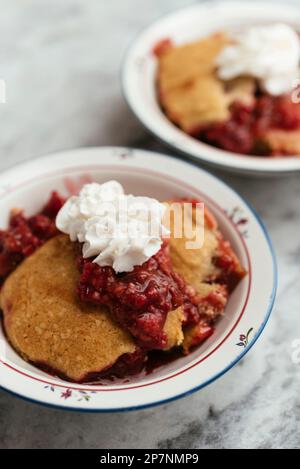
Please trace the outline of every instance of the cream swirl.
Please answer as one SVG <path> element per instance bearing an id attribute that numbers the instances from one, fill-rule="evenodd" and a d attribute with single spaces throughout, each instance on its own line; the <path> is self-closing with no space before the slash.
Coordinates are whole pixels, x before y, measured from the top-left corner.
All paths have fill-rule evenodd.
<path id="1" fill-rule="evenodd" d="M 226 45 L 217 58 L 216 63 L 218 67 L 218 75 L 221 79 L 226 80 L 232 79 L 243 75 L 251 76 L 259 80 L 262 89 L 272 95 L 279 95 L 287 93 L 291 91 L 299 74 L 300 47 L 300 43 L 298 35 L 294 29 L 285 24 L 270 25 L 251 27 L 241 32 L 234 33 L 231 37 L 232 43 L 227 46 Z"/>
<path id="2" fill-rule="evenodd" d="M 57 229 L 70 236 L 71 241 L 78 241 L 83 244 L 82 251 L 84 258 L 95 257 L 94 262 L 101 266 L 111 266 L 117 272 L 128 272 L 133 270 L 134 266 L 141 265 L 158 252 L 162 244 L 162 237 L 168 235 L 168 231 L 164 228 L 162 221 L 165 211 L 165 206 L 155 199 L 124 194 L 123 186 L 116 181 L 110 181 L 101 185 L 96 183 L 86 184 L 77 196 L 70 197 L 58 213 L 56 220 Z"/>

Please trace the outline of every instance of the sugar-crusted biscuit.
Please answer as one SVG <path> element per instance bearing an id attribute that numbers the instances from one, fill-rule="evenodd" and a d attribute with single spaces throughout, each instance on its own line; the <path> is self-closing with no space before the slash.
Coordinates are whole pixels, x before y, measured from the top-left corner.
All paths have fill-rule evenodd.
<path id="1" fill-rule="evenodd" d="M 81 382 L 87 380 L 90 375 L 94 375 L 109 368 L 123 355 L 136 352 L 135 340 L 115 322 L 106 308 L 85 303 L 79 301 L 76 294 L 76 287 L 79 277 L 76 265 L 76 247 L 65 235 L 59 235 L 48 242 L 20 265 L 7 279 L 1 291 L 0 306 L 3 311 L 5 331 L 11 344 L 25 360 L 63 376 L 72 381 Z M 181 344 L 183 340 L 182 324 L 183 316 L 182 309 L 178 308 L 168 314 L 164 329 L 168 339 L 167 349 Z"/>
<path id="2" fill-rule="evenodd" d="M 47 366 L 74 381 L 83 381 L 88 374 L 98 372 L 113 365 L 120 356 L 126 353 L 133 353 L 137 347 L 129 334 L 116 325 L 108 311 L 103 307 L 94 306 L 79 302 L 76 295 L 76 285 L 79 275 L 76 266 L 76 254 L 74 245 L 64 236 L 59 236 L 49 241 L 34 254 L 23 262 L 7 279 L 1 291 L 1 305 L 4 315 L 4 325 L 6 333 L 12 345 L 23 357 L 31 362 Z"/>
<path id="3" fill-rule="evenodd" d="M 265 134 L 263 138 L 264 143 L 271 147 L 273 153 L 283 155 L 295 155 L 295 156 L 300 154 L 300 130 L 290 130 L 272 129 Z"/>
<path id="4" fill-rule="evenodd" d="M 216 57 L 229 42 L 227 34 L 219 33 L 186 45 L 169 47 L 165 51 L 158 55 L 158 91 L 160 102 L 167 116 L 176 124 L 189 134 L 196 134 L 203 126 L 227 121 L 230 117 L 230 108 L 233 102 L 239 102 L 247 106 L 253 103 L 256 86 L 254 78 L 248 77 L 241 77 L 226 82 L 219 79 L 217 75 Z"/>

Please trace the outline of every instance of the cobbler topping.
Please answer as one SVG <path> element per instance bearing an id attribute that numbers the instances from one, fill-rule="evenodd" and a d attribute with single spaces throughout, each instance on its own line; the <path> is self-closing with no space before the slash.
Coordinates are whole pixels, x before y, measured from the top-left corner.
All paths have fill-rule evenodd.
<path id="1" fill-rule="evenodd" d="M 58 231 L 55 225 L 55 217 L 62 206 L 64 201 L 57 192 L 53 192 L 49 200 L 46 205 L 39 214 L 31 217 L 25 217 L 24 213 L 20 210 L 13 210 L 10 218 L 8 230 L 0 230 L 0 285 L 4 282 L 5 278 L 27 257 L 31 255 L 34 251 L 45 243 L 49 239 L 58 234 Z"/>
<path id="2" fill-rule="evenodd" d="M 259 80 L 262 89 L 271 95 L 277 96 L 287 93 L 292 90 L 294 84 L 294 80 L 298 78 L 299 72 L 300 48 L 300 43 L 299 38 L 295 30 L 286 24 L 274 24 L 247 28 L 231 35 L 232 42 L 223 49 L 217 58 L 216 63 L 218 67 L 218 75 L 223 80 L 229 80 L 241 76 L 251 76 Z"/>
<path id="3" fill-rule="evenodd" d="M 163 330 L 167 315 L 171 311 L 184 304 L 187 321 L 192 322 L 198 320 L 198 310 L 191 300 L 192 296 L 181 278 L 172 270 L 166 241 L 159 252 L 141 266 L 136 266 L 132 272 L 117 275 L 111 267 L 101 267 L 90 260 L 81 258 L 79 264 L 81 275 L 78 290 L 79 296 L 82 301 L 87 301 L 108 306 L 116 321 L 132 334 L 143 348 L 150 349 L 164 349 L 167 344 L 167 337 Z"/>
<path id="4" fill-rule="evenodd" d="M 117 181 L 110 181 L 102 185 L 95 183 L 85 185 L 78 196 L 71 197 L 62 208 L 58 214 L 56 222 L 57 228 L 70 236 L 71 241 L 79 241 L 82 245 L 83 258 L 94 257 L 93 262 L 101 267 L 111 266 L 115 272 L 129 272 L 133 270 L 134 266 L 141 265 L 158 252 L 162 244 L 162 236 L 166 236 L 169 232 L 162 226 L 162 220 L 165 210 L 165 206 L 156 200 L 146 197 L 136 197 L 132 195 L 125 195 L 123 187 Z"/>

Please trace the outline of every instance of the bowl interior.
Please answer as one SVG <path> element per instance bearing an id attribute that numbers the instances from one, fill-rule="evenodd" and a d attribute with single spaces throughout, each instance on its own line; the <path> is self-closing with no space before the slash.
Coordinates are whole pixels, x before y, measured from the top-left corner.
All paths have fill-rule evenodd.
<path id="1" fill-rule="evenodd" d="M 78 190 L 84 181 L 104 182 L 115 178 L 123 184 L 127 192 L 139 195 L 152 196 L 162 201 L 176 197 L 197 197 L 204 201 L 217 218 L 224 236 L 230 240 L 245 268 L 249 269 L 249 260 L 241 236 L 224 211 L 198 190 L 184 185 L 178 180 L 154 173 L 144 171 L 139 169 L 103 166 L 98 169 L 70 169 L 50 174 L 15 187 L 2 197 L 0 201 L 0 229 L 6 228 L 11 208 L 23 208 L 27 214 L 35 214 L 46 201 L 51 191 L 56 190 L 67 196 L 71 191 Z M 150 376 L 138 376 L 131 379 L 130 383 L 141 382 L 146 382 L 150 379 L 163 377 L 180 370 L 188 364 L 198 361 L 203 356 L 210 352 L 223 337 L 230 331 L 240 315 L 246 300 L 250 280 L 248 275 L 240 284 L 231 296 L 224 317 L 218 322 L 215 334 L 201 346 L 188 356 L 179 359 L 156 370 Z M 0 341 L 3 345 L 3 351 L 2 355 L 7 363 L 14 368 L 32 376 L 49 379 L 49 375 L 30 365 L 17 355 L 8 343 L 0 327 Z M 51 377 L 53 382 L 63 382 L 58 378 Z M 120 383 L 109 383 L 112 387 Z"/>
<path id="2" fill-rule="evenodd" d="M 152 51 L 154 46 L 161 40 L 165 38 L 170 38 L 177 44 L 186 43 L 219 31 L 241 29 L 246 26 L 282 22 L 289 24 L 300 31 L 300 10 L 292 5 L 283 5 L 267 2 L 211 2 L 194 6 L 173 13 L 159 20 L 143 32 L 129 50 L 123 66 L 123 90 L 129 105 L 142 123 L 153 133 L 169 145 L 193 158 L 237 172 L 269 174 L 300 170 L 300 160 L 299 156 L 280 158 L 258 158 L 250 156 L 236 154 L 218 149 L 203 143 L 189 136 L 172 124 L 162 111 L 157 98 L 156 89 L 156 80 L 157 62 Z"/>

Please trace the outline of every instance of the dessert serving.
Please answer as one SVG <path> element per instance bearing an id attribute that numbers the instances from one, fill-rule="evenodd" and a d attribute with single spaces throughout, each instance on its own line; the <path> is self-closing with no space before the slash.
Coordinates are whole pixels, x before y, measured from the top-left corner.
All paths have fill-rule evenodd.
<path id="1" fill-rule="evenodd" d="M 197 211 L 200 201 L 184 199 L 162 203 L 154 199 L 125 194 L 122 186 L 117 181 L 109 181 L 101 185 L 96 183 L 86 184 L 77 195 L 65 200 L 55 191 L 41 212 L 28 218 L 20 209 L 13 208 L 8 228 L 0 232 L 0 303 L 3 315 L 3 327 L 8 341 L 21 357 L 43 370 L 69 381 L 94 383 L 107 378 L 121 378 L 150 371 L 154 365 L 158 366 L 183 354 L 187 354 L 213 334 L 216 321 L 224 312 L 230 294 L 244 276 L 245 272 L 231 246 L 224 238 L 212 213 L 205 206 L 200 227 Z M 188 217 L 193 230 L 193 236 L 184 232 L 179 237 L 175 226 L 179 219 L 172 210 L 173 205 L 190 209 L 180 211 L 180 217 Z M 195 242 L 199 228 L 203 233 L 203 241 L 200 246 Z"/>
<path id="2" fill-rule="evenodd" d="M 218 32 L 194 42 L 182 45 L 176 45 L 170 40 L 164 40 L 157 44 L 154 50 L 158 62 L 157 83 L 158 97 L 162 108 L 169 119 L 186 133 L 203 142 L 227 151 L 248 155 L 275 157 L 300 155 L 300 107 L 297 89 L 299 82 L 300 41 L 298 33 L 291 27 L 286 24 L 275 23 L 270 25 L 252 26 L 236 32 Z"/>

